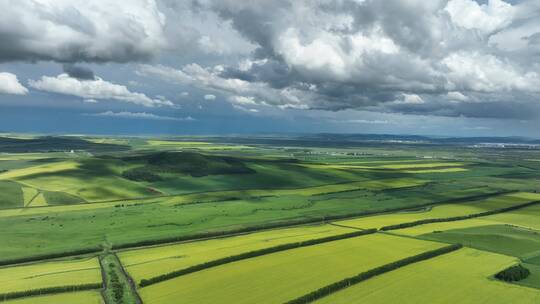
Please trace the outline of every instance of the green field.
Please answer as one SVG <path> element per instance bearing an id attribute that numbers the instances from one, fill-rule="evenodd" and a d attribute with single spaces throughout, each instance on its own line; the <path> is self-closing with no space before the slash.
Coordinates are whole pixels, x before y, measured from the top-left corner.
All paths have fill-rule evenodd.
<path id="1" fill-rule="evenodd" d="M 294 228 L 280 229 L 260 232 L 243 235 L 197 242 L 192 242 L 173 245 L 163 246 L 120 252 L 119 257 L 132 277 L 138 282 L 142 279 L 153 277 L 176 269 L 180 269 L 213 260 L 245 252 L 257 250 L 274 246 L 351 232 L 355 230 L 329 225 L 321 225 L 319 226 L 305 226 Z"/>
<path id="2" fill-rule="evenodd" d="M 511 302 L 514 298 L 528 304 L 540 299 L 540 203 L 540 177 L 539 152 L 534 149 L 472 149 L 468 146 L 439 144 L 367 143 L 363 145 L 353 142 L 333 146 L 323 141 L 301 140 L 274 141 L 262 138 L 171 137 L 101 137 L 97 136 L 48 138 L 28 135 L 0 141 L 0 265 L 1 294 L 30 290 L 7 303 L 137 303 L 140 296 L 145 303 L 175 303 L 180 299 L 186 303 L 283 303 L 349 277 L 450 244 L 462 244 L 466 247 L 455 252 L 398 268 L 333 293 L 317 301 L 328 303 L 464 303 Z M 308 242 L 361 230 L 415 223 L 412 227 L 395 228 L 371 234 L 295 247 L 300 242 Z M 495 274 L 520 262 L 531 274 L 520 281 L 509 283 L 494 279 Z M 41 288 L 81 285 L 94 283 L 88 291 L 49 289 L 50 295 L 39 295 Z M 162 279 L 148 285 L 140 283 L 157 277 Z"/>

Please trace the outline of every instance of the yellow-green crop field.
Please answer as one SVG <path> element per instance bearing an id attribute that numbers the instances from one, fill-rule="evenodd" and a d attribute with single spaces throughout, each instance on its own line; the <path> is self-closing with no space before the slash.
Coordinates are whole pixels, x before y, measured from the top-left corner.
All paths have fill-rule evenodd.
<path id="1" fill-rule="evenodd" d="M 242 253 L 280 245 L 352 232 L 355 230 L 329 225 L 318 225 L 316 226 L 306 226 L 283 229 L 279 229 L 223 238 L 165 246 L 161 246 L 121 252 L 119 256 L 123 264 L 132 277 L 138 282 L 142 279 L 147 279 L 161 274 L 217 259 Z"/>
<path id="2" fill-rule="evenodd" d="M 11 304 L 103 304 L 103 299 L 98 291 L 85 291 L 83 292 L 74 292 L 58 294 L 54 295 L 36 296 L 8 301 L 4 303 Z"/>
<path id="3" fill-rule="evenodd" d="M 66 260 L 46 262 L 9 267 L 4 267 L 0 268 L 0 277 L 1 293 L 6 293 L 52 287 L 97 283 L 102 282 L 100 267 L 97 258 L 87 258 L 76 260 Z"/>
<path id="4" fill-rule="evenodd" d="M 339 280 L 390 262 L 440 247 L 440 243 L 417 240 L 380 234 L 374 234 L 301 248 L 289 250 L 232 263 L 190 274 L 140 289 L 139 291 L 145 303 L 173 303 L 179 299 L 186 303 L 282 303 Z"/>
<path id="5" fill-rule="evenodd" d="M 509 207 L 516 205 L 522 204 L 540 199 L 540 194 L 530 193 L 511 193 L 468 203 L 450 204 L 437 205 L 431 208 L 423 209 L 419 211 L 401 212 L 384 215 L 368 217 L 364 217 L 336 222 L 336 223 L 357 228 L 380 228 L 384 226 L 410 222 L 425 219 L 438 218 L 442 218 L 467 215 Z M 482 221 L 487 218 L 491 218 L 499 216 L 509 216 L 510 212 L 506 214 L 494 215 L 489 217 L 464 221 L 460 221 L 451 223 L 443 223 L 429 224 L 410 228 L 410 230 L 418 229 L 423 230 L 422 226 L 443 225 L 460 225 L 468 221 Z"/>
<path id="6" fill-rule="evenodd" d="M 514 303 L 527 304 L 540 303 L 540 290 L 506 283 L 495 280 L 491 277 L 502 269 L 517 263 L 516 259 L 512 257 L 465 248 L 452 253 L 400 268 L 391 272 L 378 276 L 325 297 L 314 303 L 321 304 L 329 304 L 362 303 L 379 304 L 396 303 L 409 304 L 426 303 L 443 304 L 452 303 L 469 304 L 486 303 L 499 304 Z"/>

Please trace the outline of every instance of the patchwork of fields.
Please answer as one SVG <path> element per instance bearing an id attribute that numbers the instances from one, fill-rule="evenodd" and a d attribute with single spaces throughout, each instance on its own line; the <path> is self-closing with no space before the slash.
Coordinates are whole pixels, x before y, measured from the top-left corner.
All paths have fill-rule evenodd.
<path id="1" fill-rule="evenodd" d="M 286 303 L 295 299 L 301 303 L 535 303 L 540 301 L 540 158 L 535 150 L 482 150 L 456 146 L 376 145 L 333 148 L 293 145 L 284 147 L 255 142 L 230 143 L 209 138 L 163 139 L 90 137 L 75 143 L 90 148 L 71 151 L 13 153 L 16 147 L 0 155 L 0 289 L 0 303 L 176 303 L 181 298 L 183 303 Z M 514 265 L 523 265 L 531 275 L 514 282 L 504 282 L 495 278 L 496 274 Z"/>

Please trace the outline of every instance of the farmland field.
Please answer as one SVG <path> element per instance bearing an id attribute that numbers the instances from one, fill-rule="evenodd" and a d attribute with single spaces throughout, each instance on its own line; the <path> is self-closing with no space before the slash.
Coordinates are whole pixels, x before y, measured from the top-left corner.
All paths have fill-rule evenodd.
<path id="1" fill-rule="evenodd" d="M 96 257 L 77 260 L 67 260 L 55 261 L 31 264 L 12 267 L 4 267 L 0 268 L 0 283 L 2 286 L 2 293 L 16 292 L 37 289 L 69 285 L 78 285 L 96 283 L 101 283 L 101 276 L 99 264 Z"/>
<path id="2" fill-rule="evenodd" d="M 142 249 L 120 252 L 119 257 L 132 277 L 138 282 L 142 279 L 148 278 L 162 274 L 175 269 L 180 269 L 216 259 L 223 258 L 228 256 L 284 244 L 302 241 L 355 231 L 351 229 L 329 225 L 322 225 L 320 226 L 311 226 L 273 230 L 225 238 L 196 242 L 165 246 L 160 246 Z"/>
<path id="3" fill-rule="evenodd" d="M 396 260 L 441 246 L 440 244 L 382 235 L 369 235 L 350 239 L 327 243 L 315 246 L 291 250 L 237 262 L 203 271 L 142 288 L 140 292 L 144 301 L 148 303 L 169 303 L 175 299 L 181 298 L 190 303 L 215 303 L 221 301 L 225 303 L 282 303 L 344 277 Z M 310 268 L 309 275 L 305 272 Z"/>
<path id="4" fill-rule="evenodd" d="M 540 284 L 540 178 L 539 152 L 535 149 L 474 148 L 460 144 L 421 144 L 345 141 L 329 145 L 325 140 L 301 139 L 190 137 L 118 137 L 76 136 L 43 138 L 26 135 L 7 140 L 9 146 L 0 146 L 0 269 L 1 294 L 11 303 L 173 303 L 180 298 L 185 303 L 283 303 L 366 273 L 392 269 L 310 301 L 320 303 L 393 303 L 398 298 L 404 303 L 422 303 L 426 297 L 430 303 L 495 303 L 520 299 L 521 304 L 539 300 Z M 514 282 L 498 281 L 493 275 L 519 263 L 531 274 Z M 460 244 L 466 248 L 432 257 L 431 251 Z M 463 290 L 462 298 L 457 294 L 449 290 Z M 414 260 L 424 254 L 428 255 L 426 259 Z"/>
<path id="5" fill-rule="evenodd" d="M 499 270 L 515 263 L 515 259 L 501 255 L 483 252 L 471 249 L 463 249 L 456 252 L 427 261 L 408 266 L 383 275 L 331 295 L 314 303 L 412 303 L 423 303 L 428 298 L 430 303 L 512 303 L 516 301 L 520 303 L 537 303 L 540 299 L 540 290 L 532 289 L 500 282 L 490 278 Z"/>

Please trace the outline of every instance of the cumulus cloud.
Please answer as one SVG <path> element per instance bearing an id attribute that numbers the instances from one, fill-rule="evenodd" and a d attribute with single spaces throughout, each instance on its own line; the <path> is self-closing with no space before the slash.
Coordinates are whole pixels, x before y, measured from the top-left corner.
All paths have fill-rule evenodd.
<path id="1" fill-rule="evenodd" d="M 478 2 L 471 0 L 451 0 L 447 5 L 445 9 L 450 15 L 453 22 L 458 25 L 468 29 L 475 29 L 489 33 L 508 25 L 512 22 L 516 10 L 512 5 L 501 0 L 489 0 L 487 4 L 480 5 Z"/>
<path id="2" fill-rule="evenodd" d="M 16 1 L 5 0 L 0 5 L 0 61 L 25 60 L 23 61 L 51 60 L 63 62 L 87 61 L 92 62 L 123 62 L 148 59 L 166 45 L 163 30 L 165 19 L 154 0 L 135 0 L 125 1 L 103 0 L 99 1 L 91 0 L 38 0 Z"/>
<path id="3" fill-rule="evenodd" d="M 119 112 L 107 111 L 105 112 L 89 114 L 85 114 L 88 116 L 109 117 L 115 117 L 133 119 L 143 119 L 154 120 L 175 121 L 194 121 L 195 119 L 190 116 L 184 117 L 179 117 L 163 116 L 145 112 L 129 112 L 125 111 Z"/>
<path id="4" fill-rule="evenodd" d="M 0 94 L 26 95 L 28 93 L 28 89 L 21 84 L 18 80 L 17 76 L 14 74 L 6 72 L 0 72 Z"/>
<path id="5" fill-rule="evenodd" d="M 147 59 L 162 50 L 169 53 L 153 62 L 135 65 L 138 76 L 157 78 L 181 86 L 176 96 L 186 98 L 191 90 L 208 92 L 207 96 L 221 96 L 235 107 L 261 111 L 285 109 L 301 109 L 335 111 L 351 109 L 426 115 L 522 118 L 540 114 L 540 65 L 535 63 L 540 59 L 540 6 L 536 0 L 511 1 L 441 0 L 426 1 L 416 0 L 327 0 L 297 1 L 293 0 L 223 1 L 204 0 L 188 1 L 160 0 L 134 0 L 126 4 L 108 0 L 98 1 L 32 0 L 14 2 L 0 13 L 0 44 L 0 61 L 17 60 L 54 60 L 65 63 L 80 61 L 108 61 L 127 62 Z M 78 96 L 88 100 L 115 99 L 146 105 L 166 105 L 167 101 L 132 92 L 98 78 L 91 70 L 78 64 L 63 66 L 67 76 L 44 78 L 30 84 L 49 91 Z M 120 93 L 110 93 L 110 85 L 119 87 Z M 171 60 L 171 55 L 183 57 L 178 61 Z M 168 65 L 172 62 L 181 62 L 173 67 Z"/>
<path id="6" fill-rule="evenodd" d="M 126 102 L 148 107 L 163 106 L 173 106 L 173 103 L 168 100 L 158 99 L 153 99 L 142 93 L 132 92 L 125 86 L 112 83 L 97 77 L 93 80 L 82 80 L 71 77 L 67 74 L 61 74 L 55 77 L 47 76 L 43 76 L 38 80 L 30 80 L 29 85 L 34 88 L 39 90 L 61 94 L 77 96 L 87 100 L 114 100 Z"/>
<path id="7" fill-rule="evenodd" d="M 331 0 L 302 1 L 282 0 L 261 0 L 256 2 L 220 1 L 197 1 L 189 8 L 193 11 L 214 13 L 256 47 L 250 58 L 245 58 L 237 64 L 205 66 L 195 63 L 186 65 L 178 69 L 160 65 L 138 67 L 141 75 L 156 76 L 174 82 L 223 93 L 232 104 L 268 105 L 283 108 L 334 110 L 353 109 L 368 109 L 374 111 L 389 111 L 456 116 L 462 115 L 480 117 L 500 112 L 500 117 L 510 106 L 532 109 L 540 93 L 540 66 L 529 63 L 540 55 L 540 30 L 540 8 L 531 0 L 522 1 L 518 4 L 497 0 L 490 0 L 483 4 L 473 0 L 404 1 L 394 0 L 335 1 Z M 488 112 L 479 105 L 471 105 L 471 101 L 491 104 Z M 208 45 L 213 40 L 202 37 L 198 42 Z M 509 36 L 519 40 L 510 44 L 505 42 Z"/>

